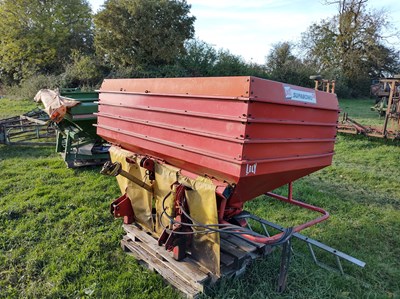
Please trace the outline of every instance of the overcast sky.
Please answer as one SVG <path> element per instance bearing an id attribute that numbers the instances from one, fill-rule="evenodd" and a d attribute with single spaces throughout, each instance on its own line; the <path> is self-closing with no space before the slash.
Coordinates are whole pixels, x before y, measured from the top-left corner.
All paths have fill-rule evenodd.
<path id="1" fill-rule="evenodd" d="M 336 5 L 323 5 L 324 0 L 205 0 L 186 0 L 192 5 L 191 12 L 196 17 L 195 32 L 196 37 L 218 48 L 228 49 L 231 53 L 242 56 L 248 61 L 252 61 L 263 64 L 267 55 L 273 44 L 284 41 L 299 41 L 303 32 L 314 22 L 334 15 L 337 9 Z M 390 21 L 400 30 L 400 0 L 369 0 L 369 7 L 376 9 L 385 9 L 389 11 Z M 89 0 L 95 13 L 104 2 L 103 0 Z M 400 48 L 398 43 L 396 48 Z"/>

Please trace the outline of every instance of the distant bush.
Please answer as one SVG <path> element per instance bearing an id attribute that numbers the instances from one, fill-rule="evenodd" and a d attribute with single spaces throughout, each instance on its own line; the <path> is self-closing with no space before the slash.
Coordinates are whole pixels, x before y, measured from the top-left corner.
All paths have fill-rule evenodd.
<path id="1" fill-rule="evenodd" d="M 195 77 L 210 76 L 255 76 L 264 78 L 268 77 L 264 66 L 253 63 L 248 63 L 240 56 L 231 53 L 227 50 L 223 49 L 216 50 L 213 46 L 200 40 L 194 39 L 187 42 L 185 46 L 186 50 L 185 54 L 178 58 L 177 64 L 181 66 L 187 76 Z"/>
<path id="2" fill-rule="evenodd" d="M 184 68 L 177 64 L 173 64 L 171 65 L 161 65 L 155 66 L 137 67 L 131 66 L 125 67 L 121 67 L 111 70 L 107 76 L 107 78 L 155 78 L 178 77 L 183 77 L 187 76 L 187 72 Z"/>
<path id="3" fill-rule="evenodd" d="M 61 83 L 63 87 L 92 87 L 100 85 L 101 81 L 105 76 L 106 71 L 107 73 L 107 68 L 101 64 L 99 60 L 93 55 L 89 55 L 78 52 L 72 52 L 72 62 L 66 65 L 65 66 L 65 71 L 61 76 L 62 80 Z"/>
<path id="4" fill-rule="evenodd" d="M 312 64 L 295 56 L 293 53 L 296 48 L 295 45 L 289 42 L 276 43 L 266 58 L 266 68 L 272 80 L 306 87 L 313 87 L 313 81 L 309 77 L 317 73 L 316 67 Z"/>
<path id="5" fill-rule="evenodd" d="M 41 89 L 45 88 L 54 89 L 61 86 L 61 77 L 53 75 L 37 75 L 21 80 L 20 84 L 11 86 L 4 86 L 4 91 L 7 97 L 13 99 L 33 99 L 37 92 Z"/>
<path id="6" fill-rule="evenodd" d="M 353 97 L 353 93 L 351 87 L 349 87 L 347 82 L 346 82 L 342 76 L 332 77 L 334 76 L 325 76 L 324 78 L 328 79 L 335 78 L 335 92 L 338 96 L 340 98 L 351 98 Z"/>
<path id="7" fill-rule="evenodd" d="M 53 74 L 38 74 L 22 79 L 19 84 L 8 86 L 4 86 L 4 92 L 10 99 L 32 99 L 39 90 L 45 88 L 53 89 L 66 87 L 71 88 L 80 88 L 83 90 L 93 90 L 99 87 L 108 70 L 105 66 L 102 66 L 94 56 L 89 55 L 78 52 L 74 52 L 72 55 L 72 62 L 65 65 L 63 73 L 57 75 Z"/>

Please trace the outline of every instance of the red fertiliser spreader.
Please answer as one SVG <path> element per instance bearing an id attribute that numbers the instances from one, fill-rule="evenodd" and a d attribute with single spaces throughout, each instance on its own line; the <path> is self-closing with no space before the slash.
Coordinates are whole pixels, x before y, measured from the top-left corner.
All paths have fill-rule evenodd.
<path id="1" fill-rule="evenodd" d="M 285 288 L 293 238 L 306 242 L 315 262 L 319 264 L 313 248 L 317 247 L 334 255 L 339 271 L 343 272 L 340 260 L 344 259 L 362 267 L 365 263 L 300 234 L 302 230 L 327 219 L 330 215 L 323 209 L 292 198 L 292 182 L 332 164 L 339 109 L 336 94 L 253 77 L 241 77 L 134 79 L 105 79 L 99 91 L 99 104 L 97 134 L 113 145 L 110 151 L 112 161 L 104 165 L 102 173 L 117 177 L 122 195 L 111 204 L 111 211 L 114 216 L 124 218 L 124 228 L 127 234 L 122 241 L 123 247 L 166 278 L 169 282 L 190 297 L 202 291 L 205 284 L 215 282 L 219 277 L 242 273 L 251 260 L 269 253 L 275 248 L 283 247 L 278 287 L 281 292 Z M 258 217 L 244 210 L 244 203 L 262 194 L 315 212 L 319 216 L 305 223 L 285 228 Z M 278 195 L 270 191 L 288 184 L 288 197 Z"/>

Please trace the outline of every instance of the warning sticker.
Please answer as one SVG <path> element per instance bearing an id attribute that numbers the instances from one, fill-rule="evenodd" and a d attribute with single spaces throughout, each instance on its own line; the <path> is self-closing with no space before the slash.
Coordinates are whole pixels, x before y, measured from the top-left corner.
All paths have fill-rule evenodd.
<path id="1" fill-rule="evenodd" d="M 313 92 L 305 91 L 294 88 L 290 86 L 284 85 L 285 97 L 287 100 L 300 101 L 298 102 L 311 103 L 316 104 L 316 97 L 315 92 Z"/>

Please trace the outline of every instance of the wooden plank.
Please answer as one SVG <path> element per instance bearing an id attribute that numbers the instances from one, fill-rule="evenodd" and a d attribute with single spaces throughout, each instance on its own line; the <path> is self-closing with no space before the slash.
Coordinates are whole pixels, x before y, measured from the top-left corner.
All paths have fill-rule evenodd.
<path id="1" fill-rule="evenodd" d="M 233 244 L 228 242 L 225 240 L 221 238 L 220 241 L 221 246 L 220 250 L 225 253 L 233 257 L 235 261 L 235 264 L 236 262 L 238 266 L 239 264 L 242 259 L 246 258 L 248 254 L 247 252 L 242 250 Z"/>
<path id="2" fill-rule="evenodd" d="M 233 257 L 227 254 L 226 254 L 221 250 L 220 254 L 221 266 L 221 267 L 223 266 L 228 267 L 234 264 L 235 260 Z"/>
<path id="3" fill-rule="evenodd" d="M 183 260 L 178 262 L 172 257 L 171 253 L 166 251 L 164 247 L 159 246 L 156 240 L 151 236 L 132 225 L 124 225 L 123 227 L 128 234 L 128 235 L 133 241 L 136 237 L 142 242 L 137 242 L 135 243 L 151 254 L 156 254 L 169 263 L 169 266 L 179 273 L 184 279 L 194 281 L 201 283 L 209 279 L 209 276 L 200 270 L 198 265 L 194 261 L 187 257 Z"/>
<path id="4" fill-rule="evenodd" d="M 250 252 L 256 251 L 259 248 L 261 248 L 265 246 L 264 244 L 260 244 L 258 243 L 252 242 L 242 237 L 225 233 L 221 233 L 220 235 L 222 240 L 223 239 L 235 245 L 245 251 Z"/>
<path id="5" fill-rule="evenodd" d="M 171 271 L 176 272 L 180 277 L 181 275 L 182 280 L 186 280 L 190 284 L 202 283 L 210 278 L 198 269 L 200 267 L 190 267 L 188 261 L 188 257 L 180 261 L 179 262 L 172 258 L 172 256 L 168 256 L 170 253 L 166 251 L 161 246 L 161 250 L 155 250 L 154 246 L 147 246 L 150 245 L 146 242 L 141 242 L 141 241 L 134 244 L 141 248 L 150 254 L 168 264 Z"/>
<path id="6" fill-rule="evenodd" d="M 144 262 L 149 269 L 157 272 L 168 282 L 184 294 L 188 298 L 194 298 L 198 297 L 203 290 L 196 288 L 189 284 L 173 271 L 160 260 L 148 254 L 148 252 L 135 245 L 132 241 L 128 241 L 122 240 L 121 242 L 130 252 L 135 258 Z"/>
<path id="7" fill-rule="evenodd" d="M 159 246 L 156 238 L 149 233 L 134 225 L 122 225 L 127 234 L 121 242 L 121 247 L 149 268 L 159 273 L 167 281 L 189 298 L 195 298 L 203 291 L 205 284 L 210 284 L 216 282 L 219 278 L 203 267 L 189 256 L 181 261 L 177 261 L 172 257 L 172 253 L 165 250 L 164 246 Z M 248 265 L 256 258 L 265 255 L 266 251 L 269 247 L 264 244 L 255 243 L 235 235 L 222 233 L 220 241 L 221 277 L 231 277 L 238 276 L 245 272 Z"/>
<path id="8" fill-rule="evenodd" d="M 181 261 L 177 261 L 172 257 L 172 253 L 166 251 L 164 247 L 158 246 L 158 242 L 152 236 L 136 227 L 137 226 L 124 225 L 124 229 L 128 234 L 128 236 L 139 239 L 143 243 L 138 243 L 139 246 L 144 246 L 148 250 L 152 252 L 156 252 L 161 257 L 166 260 L 179 267 L 186 272 L 196 271 L 200 275 L 195 277 L 199 282 L 206 278 L 207 275 L 203 272 L 199 271 L 198 265 L 192 265 L 195 263 L 188 257 Z M 192 276 L 188 276 L 189 278 L 193 278 Z"/>

